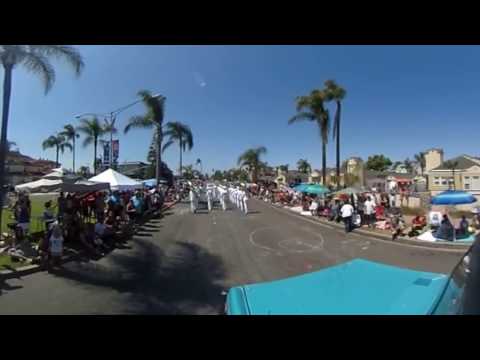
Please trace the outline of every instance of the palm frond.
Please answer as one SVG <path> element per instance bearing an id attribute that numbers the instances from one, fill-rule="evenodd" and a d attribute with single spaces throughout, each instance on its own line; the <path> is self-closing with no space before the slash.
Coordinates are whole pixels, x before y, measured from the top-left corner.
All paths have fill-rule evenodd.
<path id="1" fill-rule="evenodd" d="M 290 125 L 294 123 L 305 121 L 313 121 L 315 120 L 315 116 L 313 113 L 307 112 L 300 112 L 288 120 L 288 124 Z"/>
<path id="2" fill-rule="evenodd" d="M 66 142 L 62 145 L 63 147 L 64 148 L 65 148 L 71 151 L 73 151 L 73 147 L 70 143 Z M 62 151 L 63 153 L 63 150 Z"/>
<path id="3" fill-rule="evenodd" d="M 73 67 L 78 77 L 85 66 L 81 55 L 79 51 L 75 48 L 71 46 L 65 45 L 30 45 L 30 49 L 35 53 L 48 57 L 52 56 L 58 59 L 63 59 Z"/>
<path id="4" fill-rule="evenodd" d="M 93 143 L 94 139 L 94 137 L 92 136 L 87 136 L 84 140 L 82 144 L 83 147 L 86 147 Z"/>
<path id="5" fill-rule="evenodd" d="M 162 147 L 162 153 L 169 147 L 173 144 L 174 144 L 174 141 L 172 140 L 170 140 L 166 142 Z"/>
<path id="6" fill-rule="evenodd" d="M 127 134 L 131 129 L 135 128 L 146 129 L 151 128 L 154 126 L 154 122 L 148 117 L 144 116 L 133 116 L 128 120 L 128 124 L 126 125 L 124 129 L 124 133 Z"/>
<path id="7" fill-rule="evenodd" d="M 33 52 L 26 52 L 23 62 L 27 70 L 31 71 L 38 75 L 42 78 L 45 90 L 45 93 L 48 93 L 52 86 L 55 81 L 55 71 L 49 61 L 47 57 L 39 53 Z"/>

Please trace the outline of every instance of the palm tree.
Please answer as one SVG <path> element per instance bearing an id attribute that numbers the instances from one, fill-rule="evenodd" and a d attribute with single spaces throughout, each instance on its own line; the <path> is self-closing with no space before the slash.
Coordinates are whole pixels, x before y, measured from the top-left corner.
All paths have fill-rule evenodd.
<path id="1" fill-rule="evenodd" d="M 71 141 L 72 149 L 73 168 L 72 170 L 74 174 L 75 172 L 75 157 L 76 139 L 80 136 L 74 126 L 70 124 L 68 124 L 64 126 L 64 130 L 59 134 L 65 137 L 67 141 Z"/>
<path id="2" fill-rule="evenodd" d="M 452 178 L 453 180 L 451 184 L 449 181 L 449 189 L 452 183 L 453 185 L 453 189 L 456 190 L 455 179 L 455 171 L 458 166 L 459 162 L 456 160 L 451 160 L 444 162 L 444 166 L 447 168 L 452 170 Z"/>
<path id="3" fill-rule="evenodd" d="M 323 184 L 326 185 L 326 148 L 328 141 L 328 136 L 330 129 L 330 121 L 328 109 L 326 109 L 324 105 L 327 99 L 326 92 L 315 89 L 309 94 L 311 95 L 297 97 L 296 102 L 296 106 L 297 114 L 291 118 L 287 123 L 291 124 L 302 121 L 311 121 L 316 123 L 320 131 L 320 135 L 322 140 L 322 174 Z"/>
<path id="4" fill-rule="evenodd" d="M 41 77 L 44 84 L 45 94 L 51 89 L 55 80 L 55 70 L 50 62 L 50 58 L 59 58 L 65 60 L 73 67 L 77 75 L 81 74 L 84 64 L 81 55 L 76 49 L 70 46 L 62 45 L 0 45 L 0 61 L 4 69 L 3 95 L 2 110 L 2 119 L 0 143 L 0 189 L 3 189 L 5 178 L 5 163 L 7 140 L 8 120 L 11 94 L 13 69 L 18 65 L 22 65 L 25 69 Z M 0 191 L 0 210 L 3 206 L 3 193 Z M 0 214 L 0 229 L 1 227 L 1 212 Z"/>
<path id="5" fill-rule="evenodd" d="M 53 135 L 49 136 L 46 140 L 44 140 L 42 144 L 43 150 L 45 150 L 51 148 L 55 148 L 56 150 L 56 166 L 59 167 L 59 153 L 64 153 L 65 148 L 68 148 L 71 152 L 72 150 L 72 146 L 66 139 L 63 135 L 59 134 L 55 135 Z"/>
<path id="6" fill-rule="evenodd" d="M 116 127 L 115 128 L 115 123 L 116 119 L 112 118 L 110 121 L 106 119 L 104 121 L 103 129 L 105 134 L 110 134 L 110 145 L 109 143 L 110 151 L 110 164 L 113 164 L 113 147 L 112 149 L 113 141 L 113 135 L 117 133 L 118 131 Z"/>
<path id="7" fill-rule="evenodd" d="M 183 169 L 183 175 L 181 171 L 181 174 L 187 179 L 192 179 L 194 176 L 194 170 L 192 165 L 187 165 L 189 166 L 185 166 L 181 169 Z"/>
<path id="8" fill-rule="evenodd" d="M 196 165 L 200 165 L 200 173 L 203 173 L 203 167 L 202 162 L 200 158 L 197 158 L 196 163 Z"/>
<path id="9" fill-rule="evenodd" d="M 97 148 L 99 139 L 104 135 L 104 129 L 102 125 L 99 121 L 97 117 L 93 117 L 89 119 L 80 119 L 80 126 L 76 129 L 85 135 L 85 138 L 83 142 L 83 147 L 87 147 L 89 145 L 93 143 L 94 147 L 93 168 L 93 175 L 96 175 L 97 163 Z"/>
<path id="10" fill-rule="evenodd" d="M 413 162 L 408 158 L 404 160 L 403 164 L 408 173 L 412 173 L 413 169 Z"/>
<path id="11" fill-rule="evenodd" d="M 299 171 L 306 174 L 307 173 L 310 171 L 311 171 L 311 166 L 306 159 L 299 159 L 297 163 L 297 165 L 298 171 Z"/>
<path id="12" fill-rule="evenodd" d="M 179 162 L 179 173 L 181 176 L 182 162 L 182 154 L 186 149 L 191 150 L 193 146 L 193 136 L 190 127 L 182 123 L 178 122 L 170 122 L 165 125 L 166 129 L 163 135 L 169 137 L 168 141 L 165 144 L 162 149 L 162 152 L 174 143 L 178 141 L 180 153 Z"/>
<path id="13" fill-rule="evenodd" d="M 325 85 L 326 101 L 334 101 L 336 105 L 333 128 L 333 138 L 336 139 L 336 178 L 340 180 L 340 131 L 341 115 L 342 101 L 346 95 L 346 90 L 341 87 L 333 80 L 326 80 Z M 340 187 L 340 183 L 338 181 L 338 188 Z"/>
<path id="14" fill-rule="evenodd" d="M 133 128 L 154 129 L 156 153 L 156 162 L 155 177 L 159 185 L 162 171 L 161 163 L 162 165 L 161 157 L 162 139 L 163 141 L 162 129 L 164 117 L 166 98 L 160 95 L 158 96 L 154 96 L 147 90 L 138 91 L 138 94 L 145 106 L 147 110 L 146 114 L 141 116 L 134 116 L 130 118 L 124 130 L 125 135 Z"/>
<path id="15" fill-rule="evenodd" d="M 414 159 L 420 168 L 421 173 L 422 177 L 424 175 L 424 171 L 426 164 L 425 158 L 425 154 L 422 152 L 419 153 L 414 155 Z"/>
<path id="16" fill-rule="evenodd" d="M 267 149 L 263 146 L 259 147 L 246 150 L 243 154 L 240 155 L 238 159 L 237 164 L 242 167 L 247 167 L 251 177 L 252 182 L 255 183 L 257 182 L 258 172 L 262 165 L 261 158 L 260 160 L 261 155 L 265 155 L 267 153 Z"/>

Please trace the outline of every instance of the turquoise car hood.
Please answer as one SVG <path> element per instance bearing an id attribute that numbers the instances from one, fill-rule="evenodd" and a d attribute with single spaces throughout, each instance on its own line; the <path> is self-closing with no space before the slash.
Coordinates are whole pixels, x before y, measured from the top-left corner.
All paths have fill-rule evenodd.
<path id="1" fill-rule="evenodd" d="M 448 280 L 448 275 L 406 269 L 360 259 L 355 260 L 319 271 L 276 281 L 234 287 L 228 292 L 226 306 L 227 314 L 236 315 L 377 315 L 431 314 Z"/>

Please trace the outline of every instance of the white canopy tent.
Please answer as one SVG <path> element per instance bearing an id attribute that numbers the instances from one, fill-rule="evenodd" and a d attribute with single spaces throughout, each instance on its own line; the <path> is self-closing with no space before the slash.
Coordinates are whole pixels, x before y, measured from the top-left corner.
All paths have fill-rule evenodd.
<path id="1" fill-rule="evenodd" d="M 105 183 L 109 183 L 112 190 L 130 190 L 139 189 L 143 188 L 143 184 L 112 169 L 108 169 L 103 172 L 89 179 L 89 181 L 100 182 Z"/>

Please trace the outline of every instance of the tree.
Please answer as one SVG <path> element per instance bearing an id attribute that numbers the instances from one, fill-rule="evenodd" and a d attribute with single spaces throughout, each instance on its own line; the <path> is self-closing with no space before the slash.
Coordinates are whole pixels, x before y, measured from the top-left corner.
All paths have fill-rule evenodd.
<path id="1" fill-rule="evenodd" d="M 75 128 L 75 127 L 70 124 L 68 124 L 64 126 L 64 130 L 59 134 L 63 136 L 64 136 L 67 141 L 71 141 L 72 151 L 71 149 L 72 153 L 73 165 L 72 163 L 73 168 L 72 170 L 74 174 L 75 172 L 75 157 L 76 139 L 80 136 L 77 132 Z"/>
<path id="2" fill-rule="evenodd" d="M 413 171 L 413 165 L 414 165 L 412 161 L 408 158 L 404 160 L 403 164 L 408 173 L 412 173 Z"/>
<path id="3" fill-rule="evenodd" d="M 366 164 L 366 168 L 369 170 L 378 171 L 382 172 L 387 170 L 389 166 L 393 165 L 392 164 L 392 161 L 388 158 L 383 155 L 372 155 L 374 156 L 369 156 L 367 161 Z"/>
<path id="4" fill-rule="evenodd" d="M 419 153 L 414 155 L 414 159 L 416 163 L 420 168 L 421 173 L 422 177 L 424 175 L 424 171 L 426 166 L 425 153 L 421 152 Z"/>
<path id="5" fill-rule="evenodd" d="M 89 176 L 89 170 L 87 166 L 81 166 L 78 170 L 78 172 L 81 176 L 86 178 L 87 177 Z"/>
<path id="6" fill-rule="evenodd" d="M 180 122 L 170 122 L 165 125 L 167 130 L 164 132 L 164 136 L 169 136 L 167 141 L 162 148 L 162 152 L 166 150 L 171 145 L 176 142 L 179 144 L 180 155 L 179 160 L 179 173 L 181 173 L 182 165 L 182 154 L 186 149 L 191 150 L 193 146 L 193 136 L 190 127 Z"/>
<path id="7" fill-rule="evenodd" d="M 97 148 L 99 139 L 104 135 L 104 129 L 102 125 L 99 121 L 97 117 L 93 117 L 89 119 L 80 119 L 80 126 L 76 129 L 85 135 L 85 138 L 83 142 L 83 147 L 86 147 L 93 143 L 94 147 L 93 168 L 93 174 L 96 175 L 97 165 Z"/>
<path id="8" fill-rule="evenodd" d="M 451 160 L 444 162 L 444 166 L 448 169 L 452 170 L 452 182 L 449 182 L 449 189 L 451 186 L 452 183 L 453 185 L 453 189 L 456 190 L 455 179 L 455 171 L 458 166 L 458 161 L 454 160 Z"/>
<path id="9" fill-rule="evenodd" d="M 105 119 L 104 121 L 103 130 L 105 134 L 109 134 L 110 136 L 110 145 L 109 143 L 110 149 L 110 164 L 113 164 L 113 150 L 112 146 L 113 142 L 113 135 L 117 133 L 118 131 L 116 127 L 115 126 L 115 122 L 116 120 L 117 119 L 113 118 L 109 120 Z"/>
<path id="10" fill-rule="evenodd" d="M 346 90 L 341 87 L 333 80 L 327 80 L 325 83 L 325 92 L 327 101 L 334 101 L 336 105 L 333 128 L 333 137 L 336 141 L 336 178 L 339 179 L 340 177 L 340 129 L 341 115 L 342 101 L 346 95 Z M 337 184 L 337 188 L 341 187 L 339 181 Z"/>
<path id="11" fill-rule="evenodd" d="M 156 167 L 155 176 L 158 185 L 162 176 L 162 167 L 161 152 L 163 136 L 162 133 L 163 119 L 164 121 L 165 104 L 166 98 L 160 95 L 156 96 L 153 96 L 150 91 L 144 90 L 138 92 L 138 95 L 141 99 L 147 110 L 145 115 L 131 117 L 123 132 L 126 134 L 133 128 L 148 129 L 153 129 L 155 134 L 155 139 Z"/>
<path id="12" fill-rule="evenodd" d="M 200 165 L 200 173 L 203 173 L 203 166 L 202 162 L 200 158 L 197 158 L 196 163 L 196 165 Z"/>
<path id="13" fill-rule="evenodd" d="M 262 165 L 260 157 L 266 154 L 268 150 L 264 146 L 260 146 L 260 147 L 249 149 L 239 156 L 239 157 L 236 163 L 242 167 L 247 167 L 251 177 L 252 182 L 255 183 L 257 182 L 258 172 Z"/>
<path id="14" fill-rule="evenodd" d="M 284 172 L 288 172 L 289 168 L 289 164 L 283 164 L 285 165 L 281 165 L 280 164 L 279 169 Z"/>
<path id="15" fill-rule="evenodd" d="M 222 171 L 218 170 L 216 170 L 213 174 L 212 178 L 217 181 L 220 181 L 224 179 L 224 177 Z"/>
<path id="16" fill-rule="evenodd" d="M 397 167 L 401 165 L 403 163 L 400 161 L 395 161 L 391 167 L 392 171 L 396 171 Z"/>
<path id="17" fill-rule="evenodd" d="M 316 90 L 311 91 L 310 95 L 297 97 L 296 102 L 296 106 L 297 114 L 291 118 L 287 123 L 291 124 L 302 121 L 310 121 L 316 123 L 318 127 L 322 141 L 322 174 L 323 184 L 326 184 L 326 148 L 328 141 L 328 137 L 330 129 L 330 121 L 328 109 L 326 109 L 324 105 L 327 97 L 324 91 L 314 89 Z"/>
<path id="18" fill-rule="evenodd" d="M 71 152 L 72 150 L 72 146 L 66 139 L 63 135 L 59 134 L 55 135 L 53 135 L 48 137 L 47 139 L 43 141 L 42 146 L 43 150 L 45 150 L 51 148 L 55 148 L 56 152 L 56 167 L 59 167 L 59 153 L 64 153 L 65 148 L 68 148 Z"/>
<path id="19" fill-rule="evenodd" d="M 7 143 L 8 122 L 12 85 L 12 80 L 13 70 L 16 66 L 21 65 L 28 71 L 41 77 L 46 94 L 52 87 L 55 80 L 55 70 L 50 61 L 51 57 L 64 60 L 73 67 L 78 76 L 85 65 L 79 52 L 71 46 L 61 45 L 0 45 L 0 61 L 4 69 L 3 95 L 2 110 L 2 119 L 0 143 L 0 189 L 3 189 L 5 178 L 5 162 Z M 0 209 L 3 209 L 3 192 L 0 190 Z M 1 213 L 0 211 L 0 230 L 1 228 Z"/>
<path id="20" fill-rule="evenodd" d="M 184 166 L 182 170 L 183 170 L 182 174 L 184 178 L 188 180 L 193 179 L 194 175 L 193 165 L 189 165 L 188 166 Z"/>
<path id="21" fill-rule="evenodd" d="M 311 166 L 306 159 L 299 159 L 297 163 L 297 167 L 299 172 L 306 174 L 309 172 L 311 172 Z"/>

